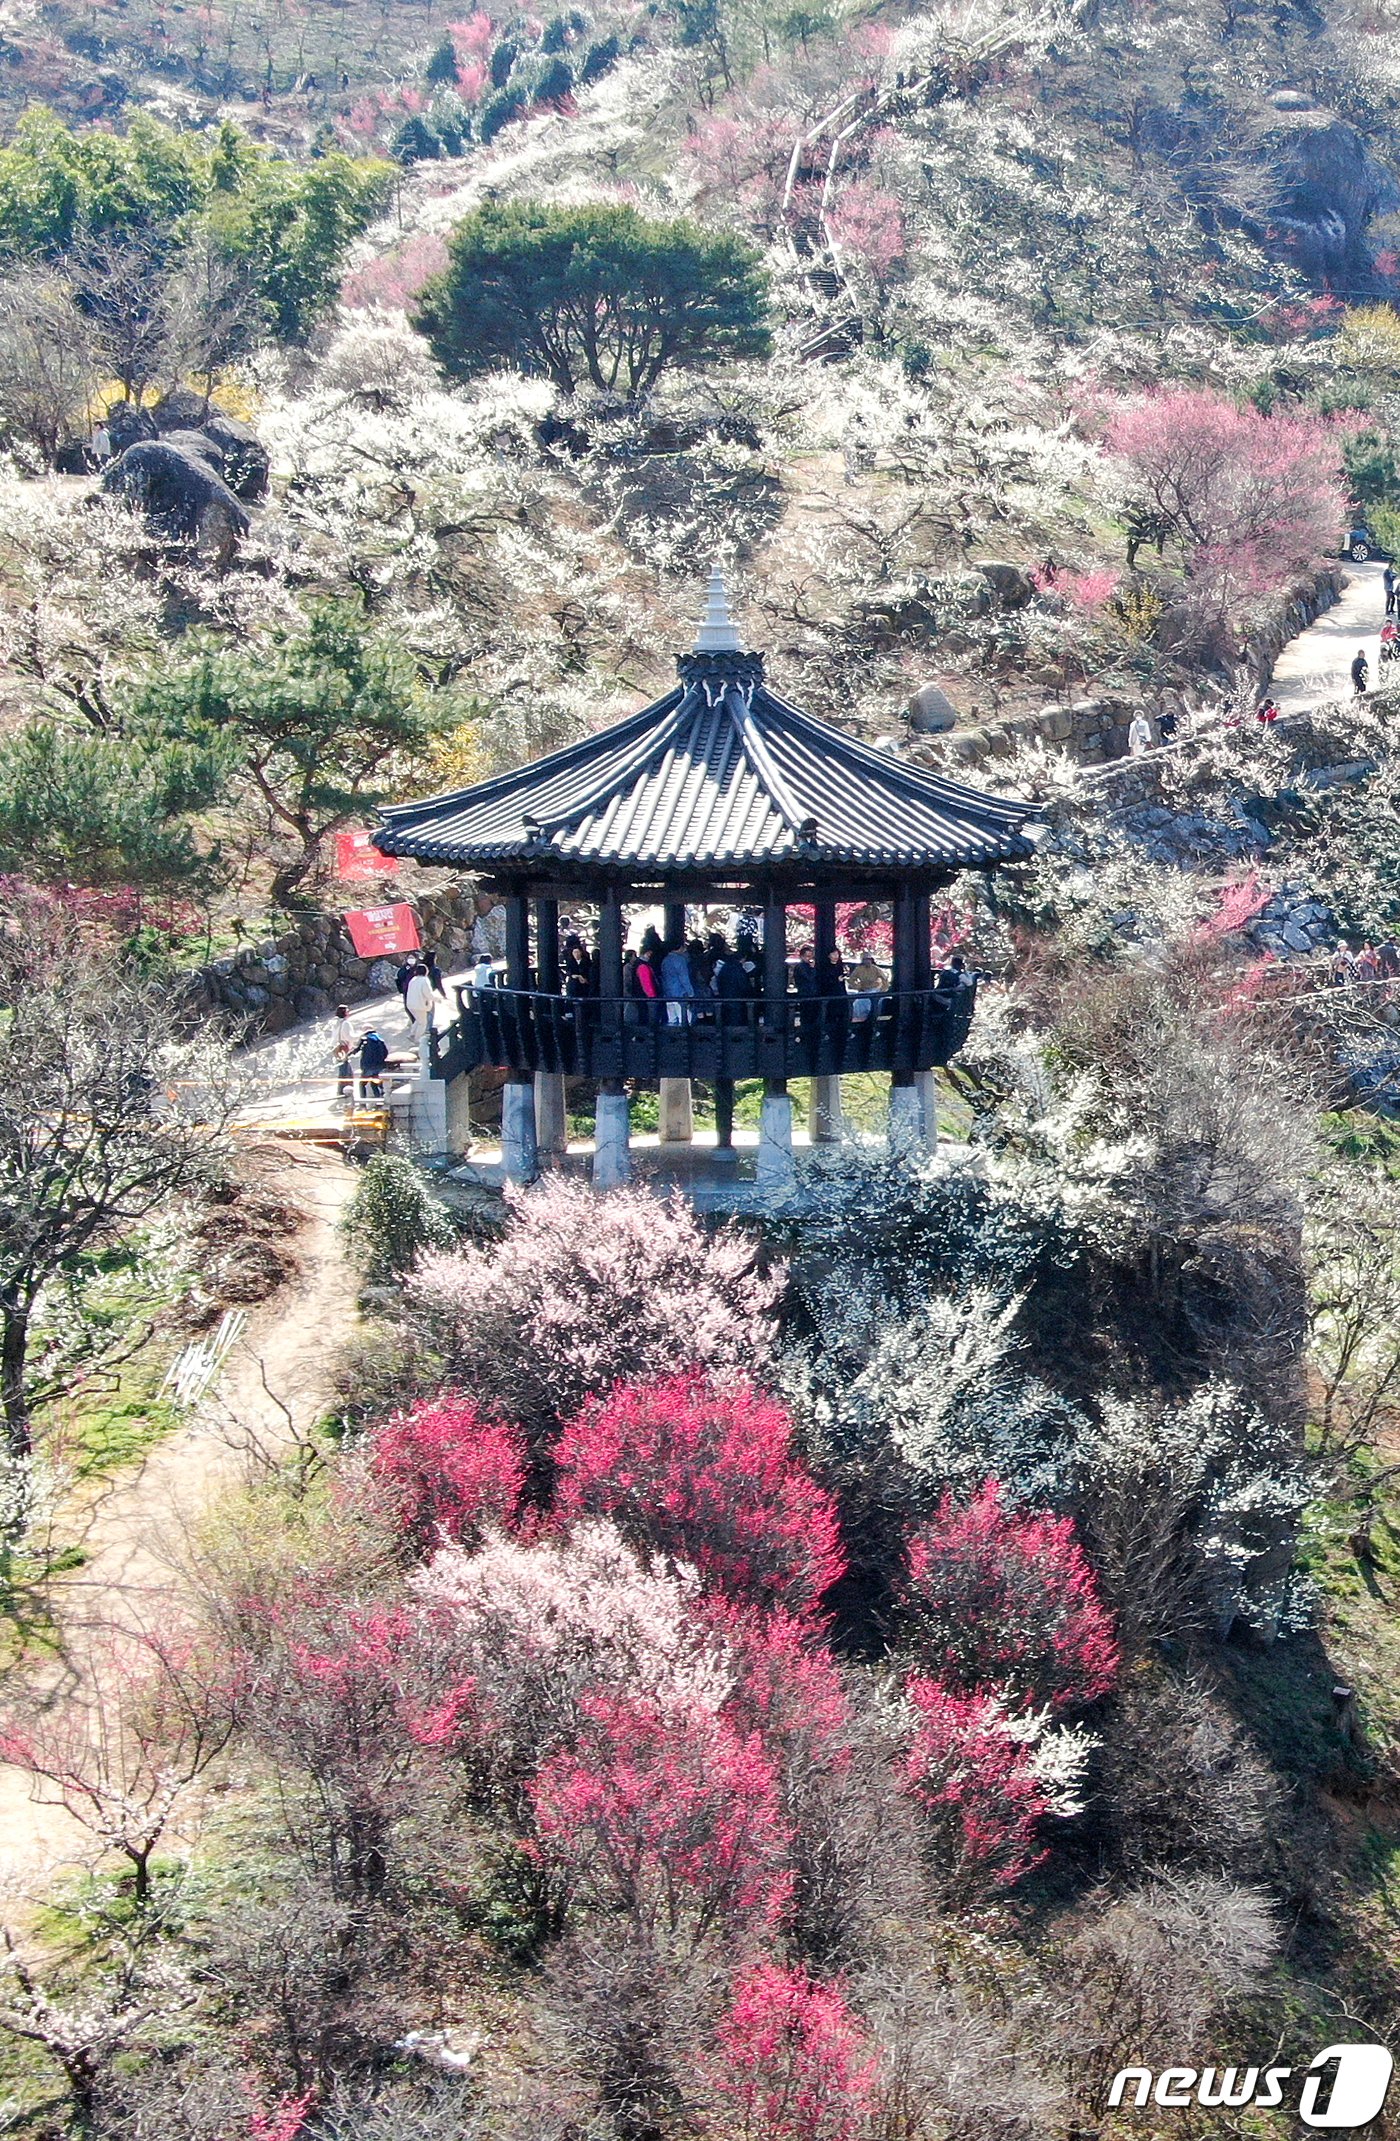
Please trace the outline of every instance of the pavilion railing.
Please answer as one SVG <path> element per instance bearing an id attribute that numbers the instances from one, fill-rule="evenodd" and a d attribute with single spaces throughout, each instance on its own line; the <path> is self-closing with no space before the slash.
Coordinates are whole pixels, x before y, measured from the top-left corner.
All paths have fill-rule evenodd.
<path id="1" fill-rule="evenodd" d="M 801 1077 L 923 1070 L 948 1063 L 968 1038 L 976 989 L 789 998 L 782 1001 L 697 999 L 686 1005 L 579 998 L 492 986 L 480 990 L 458 987 L 459 1017 L 434 1042 L 434 1073 L 449 1079 L 485 1064 L 520 1073 L 542 1071 L 592 1078 L 626 1078 L 648 1083 L 671 1077 L 698 1080 Z"/>

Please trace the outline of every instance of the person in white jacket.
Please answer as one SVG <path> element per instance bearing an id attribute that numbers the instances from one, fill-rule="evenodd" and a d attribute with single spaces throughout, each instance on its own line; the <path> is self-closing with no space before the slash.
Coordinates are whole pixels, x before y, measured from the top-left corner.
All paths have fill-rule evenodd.
<path id="1" fill-rule="evenodd" d="M 405 992 L 405 1006 L 409 1020 L 409 1039 L 416 1044 L 426 1038 L 432 1024 L 434 993 L 431 979 L 425 962 L 419 961 L 409 979 Z"/>

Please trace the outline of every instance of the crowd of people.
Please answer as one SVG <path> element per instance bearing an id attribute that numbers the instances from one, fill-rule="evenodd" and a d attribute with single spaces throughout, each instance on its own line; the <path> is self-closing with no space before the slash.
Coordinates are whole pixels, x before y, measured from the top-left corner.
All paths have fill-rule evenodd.
<path id="1" fill-rule="evenodd" d="M 1334 986 L 1344 987 L 1359 983 L 1400 980 L 1400 946 L 1390 937 L 1377 944 L 1366 942 L 1357 950 L 1342 944 L 1331 957 L 1329 975 Z"/>
<path id="2" fill-rule="evenodd" d="M 653 925 L 645 928 L 637 945 L 624 951 L 622 974 L 623 1001 L 632 1022 L 665 1021 L 675 1026 L 713 1018 L 742 1022 L 743 1004 L 764 998 L 763 954 L 754 929 L 740 925 L 732 940 L 719 928 L 705 935 L 664 939 Z M 804 1004 L 837 997 L 848 1002 L 854 1023 L 875 1016 L 890 987 L 890 977 L 867 950 L 851 958 L 834 949 L 819 961 L 812 945 L 804 945 L 787 962 L 787 992 Z M 562 939 L 560 993 L 567 999 L 593 999 L 600 994 L 599 957 L 575 929 Z M 932 976 L 933 993 L 950 998 L 979 979 L 957 953 Z M 483 957 L 469 979 L 478 990 L 502 980 L 490 958 Z"/>

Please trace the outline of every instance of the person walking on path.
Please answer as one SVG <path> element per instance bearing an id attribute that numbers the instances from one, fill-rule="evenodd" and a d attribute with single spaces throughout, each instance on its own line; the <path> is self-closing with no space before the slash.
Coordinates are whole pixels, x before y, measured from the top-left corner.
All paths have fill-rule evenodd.
<path id="1" fill-rule="evenodd" d="M 354 1069 L 352 1060 L 357 1048 L 353 1026 L 350 1019 L 348 1006 L 342 1004 L 337 1006 L 334 1042 L 334 1055 L 337 1065 L 337 1102 L 341 1101 L 348 1095 L 353 1095 Z"/>
<path id="2" fill-rule="evenodd" d="M 1383 584 L 1385 596 L 1385 612 L 1388 617 L 1395 615 L 1397 595 L 1397 576 L 1391 563 L 1387 561 L 1383 574 Z"/>
<path id="3" fill-rule="evenodd" d="M 383 1073 L 389 1059 L 388 1045 L 375 1029 L 370 1029 L 362 1039 L 356 1052 L 359 1060 L 363 1090 L 366 1096 L 380 1099 L 384 1097 Z"/>
<path id="4" fill-rule="evenodd" d="M 409 1021 L 409 1038 L 415 1044 L 421 1043 L 427 1036 L 432 1022 L 434 998 L 433 986 L 426 963 L 419 961 L 407 985 L 404 999 Z"/>
<path id="5" fill-rule="evenodd" d="M 1359 649 L 1350 666 L 1350 675 L 1355 695 L 1360 696 L 1366 692 L 1369 672 L 1368 662 L 1364 649 Z"/>
<path id="6" fill-rule="evenodd" d="M 1127 742 L 1128 754 L 1133 757 L 1145 755 L 1152 747 L 1152 735 L 1150 723 L 1143 711 L 1137 710 L 1129 727 Z"/>

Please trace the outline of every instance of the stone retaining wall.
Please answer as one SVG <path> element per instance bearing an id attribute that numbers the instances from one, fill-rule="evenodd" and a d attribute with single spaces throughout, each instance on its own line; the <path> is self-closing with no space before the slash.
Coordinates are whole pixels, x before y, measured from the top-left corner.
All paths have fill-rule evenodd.
<path id="1" fill-rule="evenodd" d="M 1095 765 L 1122 758 L 1126 752 L 1128 728 L 1138 703 L 1128 697 L 1107 696 L 1079 698 L 934 737 L 916 739 L 924 748 L 917 753 L 937 765 L 971 767 L 1011 755 L 1019 743 L 1038 740 L 1065 750 L 1080 764 Z M 1272 612 L 1251 634 L 1249 645 L 1253 667 L 1262 689 L 1282 649 L 1339 598 L 1344 567 L 1340 561 L 1323 567 L 1279 597 Z"/>
<path id="2" fill-rule="evenodd" d="M 329 1017 L 339 1002 L 354 1004 L 392 992 L 398 958 L 370 962 L 359 957 L 340 914 L 310 914 L 276 937 L 267 937 L 188 975 L 188 1004 L 193 1015 L 230 1014 L 249 1033 L 277 1034 L 299 1023 Z M 495 958 L 504 954 L 504 910 L 465 880 L 416 894 L 395 888 L 388 897 L 405 900 L 415 908 L 424 947 L 436 953 L 444 967 L 463 965 L 469 953 L 486 948 Z"/>

